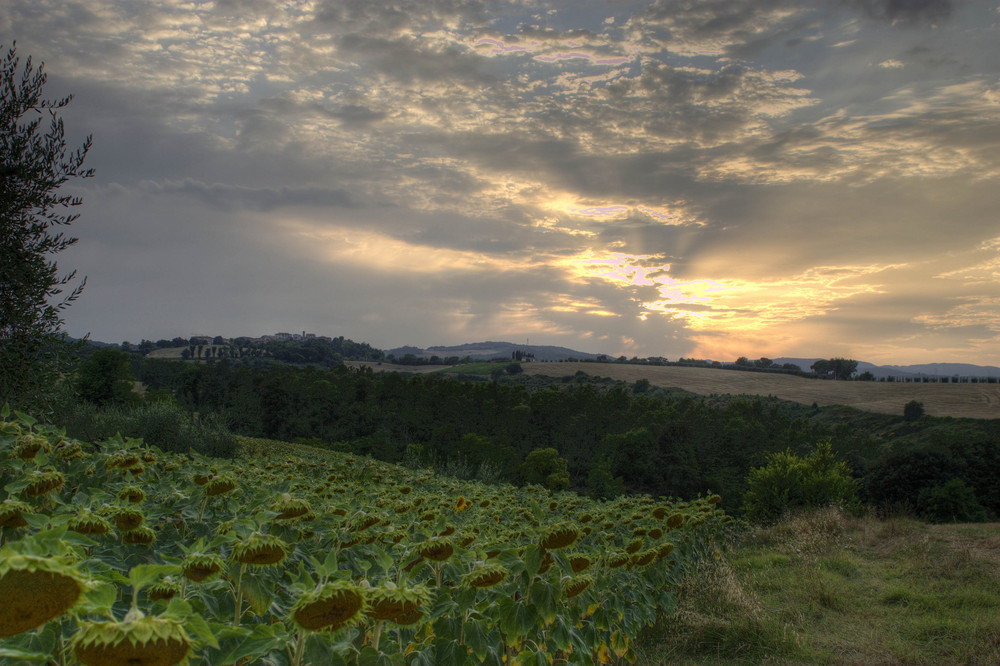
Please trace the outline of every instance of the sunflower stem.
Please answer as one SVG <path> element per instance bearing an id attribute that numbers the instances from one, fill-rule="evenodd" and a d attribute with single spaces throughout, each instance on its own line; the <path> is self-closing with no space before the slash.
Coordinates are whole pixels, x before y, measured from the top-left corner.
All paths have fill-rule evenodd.
<path id="1" fill-rule="evenodd" d="M 375 651 L 378 652 L 380 639 L 384 624 L 384 620 L 377 620 L 375 624 L 373 638 L 372 646 Z"/>
<path id="2" fill-rule="evenodd" d="M 241 584 L 243 575 L 248 564 L 242 563 L 236 583 L 236 601 L 234 613 L 234 626 L 240 626 L 241 612 L 243 600 L 243 592 Z"/>
<path id="3" fill-rule="evenodd" d="M 301 666 L 307 632 L 304 630 L 298 632 L 298 636 L 292 661 L 292 666 Z"/>

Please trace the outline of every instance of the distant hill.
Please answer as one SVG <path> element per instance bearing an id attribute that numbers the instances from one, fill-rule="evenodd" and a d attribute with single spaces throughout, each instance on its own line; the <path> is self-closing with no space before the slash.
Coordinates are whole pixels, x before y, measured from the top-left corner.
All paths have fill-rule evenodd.
<path id="1" fill-rule="evenodd" d="M 596 360 L 599 354 L 578 351 L 563 347 L 521 344 L 505 342 L 486 341 L 452 346 L 433 346 L 425 349 L 409 346 L 386 350 L 386 355 L 391 354 L 399 358 L 409 353 L 419 358 L 459 356 L 461 358 L 469 357 L 473 360 L 488 360 L 496 358 L 510 359 L 516 350 L 534 355 L 535 360 L 540 362 L 563 361 L 573 358 L 579 360 Z"/>
<path id="2" fill-rule="evenodd" d="M 857 369 L 858 373 L 869 372 L 877 378 L 888 377 L 914 378 L 919 377 L 1000 377 L 1000 367 L 992 366 L 983 366 L 961 363 L 933 363 L 902 366 L 896 365 L 886 365 L 882 366 L 860 361 Z M 820 358 L 781 358 L 773 360 L 776 364 L 793 363 L 808 373 L 811 365 Z"/>

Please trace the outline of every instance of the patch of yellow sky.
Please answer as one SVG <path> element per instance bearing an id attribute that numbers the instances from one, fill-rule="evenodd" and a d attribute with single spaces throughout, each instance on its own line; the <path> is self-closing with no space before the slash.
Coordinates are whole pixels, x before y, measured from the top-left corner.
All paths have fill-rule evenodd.
<path id="1" fill-rule="evenodd" d="M 671 265 L 656 256 L 593 247 L 568 255 L 546 254 L 498 255 L 410 242 L 387 234 L 353 227 L 320 227 L 310 221 L 286 221 L 286 226 L 317 259 L 349 265 L 377 273 L 401 275 L 524 272 L 555 268 L 575 283 L 606 282 L 618 287 L 624 295 L 619 304 L 568 294 L 551 294 L 547 303 L 523 303 L 512 311 L 494 313 L 499 317 L 516 317 L 519 329 L 553 333 L 561 327 L 551 318 L 560 314 L 580 314 L 603 318 L 636 316 L 644 322 L 663 316 L 677 321 L 689 330 L 698 346 L 695 352 L 710 357 L 729 357 L 733 348 L 768 349 L 779 343 L 789 344 L 811 325 L 808 320 L 829 313 L 854 297 L 884 293 L 885 272 L 905 267 L 901 265 L 855 265 L 814 267 L 791 275 L 748 278 L 733 276 L 678 277 L 671 274 Z M 643 214 L 661 222 L 684 224 L 687 216 L 668 206 L 641 206 L 633 204 L 592 205 L 567 196 L 554 199 L 546 207 L 552 215 L 537 222 L 534 226 L 569 233 L 589 222 L 617 219 Z M 995 275 L 996 260 L 992 257 L 976 265 L 973 271 L 935 277 L 982 279 L 984 274 Z M 952 312 L 976 321 L 984 303 L 958 305 Z M 1000 245 L 1000 239 L 984 243 L 981 249 L 992 255 Z M 577 237 L 593 237 L 594 233 L 581 231 Z M 925 316 L 923 324 L 935 324 L 932 320 Z"/>

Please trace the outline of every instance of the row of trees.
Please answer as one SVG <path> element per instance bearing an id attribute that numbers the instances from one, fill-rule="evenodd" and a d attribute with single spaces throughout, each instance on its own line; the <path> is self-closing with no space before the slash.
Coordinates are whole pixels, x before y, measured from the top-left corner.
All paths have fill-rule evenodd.
<path id="1" fill-rule="evenodd" d="M 992 471 L 1000 462 L 1000 422 L 927 418 L 918 404 L 908 405 L 905 417 L 821 410 L 768 398 L 723 396 L 705 397 L 584 377 L 554 379 L 503 374 L 493 381 L 461 381 L 433 375 L 407 376 L 356 371 L 340 366 L 329 369 L 278 366 L 256 368 L 223 363 L 193 365 L 145 359 L 137 375 L 149 388 L 172 394 L 184 409 L 201 414 L 216 414 L 240 434 L 309 443 L 401 463 L 437 467 L 457 474 L 520 483 L 536 478 L 525 463 L 536 450 L 553 450 L 541 482 L 561 485 L 563 459 L 567 486 L 603 497 L 629 492 L 682 496 L 719 491 L 732 511 L 739 508 L 749 470 L 765 464 L 771 454 L 787 451 L 806 456 L 818 442 L 829 441 L 833 452 L 854 470 L 863 500 L 877 506 L 918 506 L 919 493 L 960 478 L 989 512 L 1000 513 L 1000 480 Z M 907 474 L 911 481 L 900 492 L 896 477 Z"/>

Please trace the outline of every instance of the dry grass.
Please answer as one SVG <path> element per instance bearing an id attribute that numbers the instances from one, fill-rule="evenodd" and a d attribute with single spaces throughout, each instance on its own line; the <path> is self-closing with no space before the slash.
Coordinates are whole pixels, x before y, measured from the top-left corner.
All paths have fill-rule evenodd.
<path id="1" fill-rule="evenodd" d="M 821 509 L 794 514 L 772 526 L 750 529 L 720 558 L 707 557 L 681 589 L 679 611 L 640 640 L 640 664 L 651 666 L 662 664 L 813 664 L 909 666 L 994 665 L 1000 663 L 1000 534 L 997 524 L 930 525 L 903 516 L 885 520 L 847 515 L 835 509 Z"/>
<path id="2" fill-rule="evenodd" d="M 579 371 L 629 382 L 646 379 L 655 386 L 680 388 L 700 395 L 726 394 L 769 395 L 803 404 L 825 406 L 838 404 L 872 412 L 901 415 L 905 404 L 913 400 L 922 402 L 928 415 L 991 419 L 1000 418 L 1000 384 L 920 384 L 864 382 L 824 381 L 789 375 L 675 366 L 655 366 L 568 362 L 564 363 L 527 363 L 523 365 L 524 373 L 557 377 L 573 375 Z"/>

